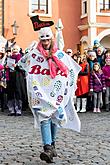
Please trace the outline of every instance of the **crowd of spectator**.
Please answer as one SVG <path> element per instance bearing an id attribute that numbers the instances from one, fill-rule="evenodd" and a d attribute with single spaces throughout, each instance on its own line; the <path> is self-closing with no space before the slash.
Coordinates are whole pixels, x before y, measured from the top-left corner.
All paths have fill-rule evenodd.
<path id="1" fill-rule="evenodd" d="M 80 65 L 82 69 L 79 74 L 78 76 L 77 83 L 77 89 L 75 93 L 76 99 L 75 103 L 76 111 L 79 112 L 93 111 L 94 112 L 101 112 L 102 110 L 109 111 L 110 111 L 110 49 L 104 48 L 97 39 L 96 41 L 95 39 L 93 47 L 89 46 L 87 50 L 83 54 L 77 53 L 73 54 L 73 53 L 72 49 L 67 49 L 66 52 L 69 55 Z M 13 116 L 21 116 L 22 114 L 23 106 L 25 110 L 27 106 L 28 108 L 28 100 L 26 86 L 26 78 L 25 71 L 22 70 L 17 64 L 24 54 L 23 54 L 22 50 L 19 46 L 15 44 L 12 48 L 10 47 L 7 49 L 1 46 L 0 49 L 0 98 L 1 112 L 8 108 L 8 115 Z"/>
<path id="2" fill-rule="evenodd" d="M 78 76 L 77 85 L 77 89 L 75 94 L 76 96 L 76 108 L 77 112 L 86 112 L 87 110 L 95 112 L 101 112 L 101 110 L 110 111 L 110 49 L 104 48 L 97 39 L 96 41 L 95 39 L 93 47 L 91 46 L 88 47 L 87 51 L 84 52 L 84 54 L 79 54 L 79 52 L 75 54 L 72 55 L 72 57 L 82 68 Z"/>

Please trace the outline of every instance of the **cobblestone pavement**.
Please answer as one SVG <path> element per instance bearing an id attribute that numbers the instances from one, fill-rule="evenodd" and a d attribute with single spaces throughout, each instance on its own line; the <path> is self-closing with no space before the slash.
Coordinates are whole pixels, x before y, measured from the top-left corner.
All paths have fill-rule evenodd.
<path id="1" fill-rule="evenodd" d="M 79 116 L 82 124 L 81 133 L 78 133 L 71 130 L 60 129 L 58 133 L 58 135 L 56 145 L 56 149 L 58 153 L 58 157 L 54 159 L 54 163 L 51 164 L 55 165 L 110 165 L 110 112 L 104 112 L 96 114 L 95 114 L 91 112 L 86 112 L 88 113 L 80 113 Z M 7 116 L 7 114 L 2 112 L 0 112 L 0 165 L 44 165 L 48 164 L 40 160 L 39 156 L 41 151 L 42 151 L 42 147 L 39 130 L 35 130 L 33 127 L 33 117 L 31 113 L 29 113 L 25 112 L 23 116 L 19 117 L 15 117 Z"/>

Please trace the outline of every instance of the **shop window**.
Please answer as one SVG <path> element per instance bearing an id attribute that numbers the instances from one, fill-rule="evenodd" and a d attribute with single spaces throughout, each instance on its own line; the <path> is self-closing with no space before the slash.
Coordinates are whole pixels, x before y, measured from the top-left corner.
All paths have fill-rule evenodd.
<path id="1" fill-rule="evenodd" d="M 51 0 L 29 0 L 29 13 L 30 15 L 34 15 L 38 14 L 44 16 L 51 16 Z"/>

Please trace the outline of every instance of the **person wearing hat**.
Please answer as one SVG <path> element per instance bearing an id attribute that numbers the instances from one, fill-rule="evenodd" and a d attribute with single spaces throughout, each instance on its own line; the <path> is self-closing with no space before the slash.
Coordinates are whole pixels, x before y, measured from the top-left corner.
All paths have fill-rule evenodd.
<path id="1" fill-rule="evenodd" d="M 63 51 L 58 49 L 55 41 L 53 35 L 52 31 L 50 26 L 54 24 L 50 21 L 41 21 L 38 16 L 31 17 L 31 18 L 35 32 L 38 30 L 39 37 L 39 41 L 36 48 L 31 50 L 19 61 L 18 65 L 25 69 L 27 76 L 27 82 L 28 102 L 34 116 L 35 127 L 38 125 L 41 131 L 42 142 L 43 146 L 43 150 L 40 155 L 40 159 L 49 163 L 53 163 L 53 157 L 58 156 L 55 149 L 56 135 L 58 127 L 70 128 L 75 130 L 80 131 L 80 121 L 72 103 L 72 99 L 76 88 L 76 82 L 78 73 L 81 69 L 79 65 L 69 56 Z M 71 121 L 72 114 L 74 116 Z"/>
<path id="2" fill-rule="evenodd" d="M 101 67 L 101 69 L 104 65 L 104 58 L 106 50 L 100 43 L 98 40 L 94 40 L 94 44 L 93 49 L 96 53 L 97 60 L 99 63 Z"/>
<path id="3" fill-rule="evenodd" d="M 90 69 L 90 73 L 93 69 L 93 65 L 96 61 L 97 63 L 96 52 L 94 51 L 90 51 L 89 53 L 88 51 L 88 56 L 87 60 L 89 64 Z"/>

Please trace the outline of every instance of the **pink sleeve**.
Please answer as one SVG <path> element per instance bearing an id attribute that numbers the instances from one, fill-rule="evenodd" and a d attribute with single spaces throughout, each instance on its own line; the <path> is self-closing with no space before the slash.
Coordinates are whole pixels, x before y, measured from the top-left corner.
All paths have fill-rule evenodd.
<path id="1" fill-rule="evenodd" d="M 0 64 L 0 70 L 4 69 L 4 66 Z"/>

